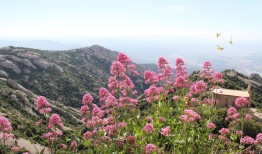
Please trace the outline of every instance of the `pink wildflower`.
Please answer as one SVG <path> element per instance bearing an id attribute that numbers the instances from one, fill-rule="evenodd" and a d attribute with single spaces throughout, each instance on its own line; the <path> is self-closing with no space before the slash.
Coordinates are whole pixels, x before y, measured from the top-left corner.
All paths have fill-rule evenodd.
<path id="1" fill-rule="evenodd" d="M 169 133 L 171 129 L 170 130 L 170 126 L 168 126 L 166 127 L 161 129 L 161 133 L 163 136 L 167 136 Z"/>
<path id="2" fill-rule="evenodd" d="M 67 149 L 67 146 L 64 144 L 60 144 L 60 147 L 63 149 Z"/>
<path id="3" fill-rule="evenodd" d="M 186 78 L 182 76 L 178 76 L 175 81 L 174 86 L 178 87 L 179 88 L 184 88 L 186 86 L 186 82 L 187 82 Z"/>
<path id="4" fill-rule="evenodd" d="M 180 66 L 185 64 L 184 63 L 183 59 L 179 58 L 177 58 L 176 61 L 176 66 Z"/>
<path id="5" fill-rule="evenodd" d="M 147 98 L 147 102 L 149 102 L 150 103 L 155 101 L 159 99 L 160 88 L 158 88 L 154 85 L 151 86 L 147 89 L 144 91 L 144 93 Z"/>
<path id="6" fill-rule="evenodd" d="M 89 105 L 87 104 L 92 103 L 93 99 L 93 97 L 89 94 L 85 94 L 83 97 L 82 101 L 83 105 Z"/>
<path id="7" fill-rule="evenodd" d="M 90 113 L 89 107 L 87 105 L 83 105 L 80 110 L 81 114 L 84 115 L 89 115 Z"/>
<path id="8" fill-rule="evenodd" d="M 121 122 L 117 125 L 121 128 L 127 127 L 127 123 L 123 122 Z"/>
<path id="9" fill-rule="evenodd" d="M 244 136 L 246 137 L 240 139 L 240 142 L 243 144 L 253 144 L 254 143 L 254 139 L 248 136 Z"/>
<path id="10" fill-rule="evenodd" d="M 102 87 L 101 89 L 100 87 L 99 93 L 100 101 L 103 102 L 105 101 L 107 97 L 111 95 L 110 93 L 106 88 Z"/>
<path id="11" fill-rule="evenodd" d="M 151 154 L 155 152 L 156 150 L 156 146 L 153 144 L 147 144 L 145 148 L 145 153 L 147 154 Z"/>
<path id="12" fill-rule="evenodd" d="M 3 116 L 0 116 L 0 132 L 3 132 L 12 131 L 13 129 L 11 125 L 11 124 L 8 119 Z"/>
<path id="13" fill-rule="evenodd" d="M 93 117 L 98 116 L 99 118 L 103 118 L 104 116 L 104 111 L 99 108 L 96 104 L 92 104 L 93 110 L 92 111 L 92 115 Z"/>
<path id="14" fill-rule="evenodd" d="M 158 119 L 162 122 L 165 122 L 166 121 L 165 117 L 161 117 Z"/>
<path id="15" fill-rule="evenodd" d="M 147 122 L 149 122 L 149 123 L 153 121 L 153 118 L 151 116 L 147 116 Z"/>
<path id="16" fill-rule="evenodd" d="M 227 115 L 231 115 L 237 113 L 237 112 L 236 108 L 232 107 L 230 107 L 227 112 Z"/>
<path id="17" fill-rule="evenodd" d="M 248 104 L 248 100 L 244 97 L 239 97 L 235 100 L 235 104 L 239 107 L 247 106 Z"/>
<path id="18" fill-rule="evenodd" d="M 129 136 L 127 137 L 127 141 L 130 145 L 131 144 L 135 143 L 135 137 L 133 136 Z"/>
<path id="19" fill-rule="evenodd" d="M 191 122 L 191 123 L 196 121 L 202 117 L 194 111 L 190 109 L 188 110 L 184 110 L 184 115 L 181 115 L 180 118 L 182 121 L 187 122 Z"/>
<path id="20" fill-rule="evenodd" d="M 201 70 L 200 77 L 206 79 L 211 79 L 212 78 L 215 71 L 212 67 L 211 63 L 209 61 L 205 61 L 207 62 L 204 62 L 202 72 Z"/>
<path id="21" fill-rule="evenodd" d="M 19 152 L 20 150 L 20 148 L 16 146 L 14 146 L 10 149 L 15 152 Z"/>
<path id="22" fill-rule="evenodd" d="M 62 124 L 61 119 L 59 115 L 58 114 L 54 114 L 50 116 L 48 127 L 49 128 L 54 127 L 52 126 L 57 125 L 62 128 L 63 126 L 63 122 Z"/>
<path id="23" fill-rule="evenodd" d="M 174 101 L 178 100 L 179 97 L 178 96 L 174 96 L 173 99 Z"/>
<path id="24" fill-rule="evenodd" d="M 46 99 L 45 97 L 41 96 L 39 97 L 38 98 L 36 104 L 36 108 L 34 108 L 38 111 L 39 111 L 40 114 L 43 114 L 48 113 L 52 111 L 50 107 L 50 105 Z"/>
<path id="25" fill-rule="evenodd" d="M 123 53 L 119 53 L 117 59 L 120 63 L 125 64 L 132 62 L 132 61 L 127 55 Z"/>
<path id="26" fill-rule="evenodd" d="M 220 135 L 219 134 L 218 138 L 223 141 L 226 142 L 228 139 L 226 136 Z"/>
<path id="27" fill-rule="evenodd" d="M 78 145 L 76 141 L 72 141 L 70 146 L 73 148 L 77 147 L 77 145 Z"/>
<path id="28" fill-rule="evenodd" d="M 256 139 L 258 142 L 261 141 L 262 141 L 262 133 L 258 133 L 260 134 L 257 134 Z"/>
<path id="29" fill-rule="evenodd" d="M 207 86 L 203 81 L 199 81 L 195 83 L 196 84 L 191 85 L 190 89 L 190 93 L 195 94 L 200 94 L 205 92 L 207 88 Z"/>
<path id="30" fill-rule="evenodd" d="M 212 66 L 211 62 L 207 61 L 205 61 L 203 65 L 203 68 L 208 68 L 212 67 Z"/>
<path id="31" fill-rule="evenodd" d="M 215 83 L 223 83 L 224 82 L 222 73 L 218 72 L 216 72 L 213 77 L 212 82 Z"/>
<path id="32" fill-rule="evenodd" d="M 251 120 L 252 120 L 253 116 L 250 114 L 246 114 L 246 119 Z"/>
<path id="33" fill-rule="evenodd" d="M 84 134 L 84 139 L 87 140 L 91 138 L 92 138 L 93 135 L 92 132 L 88 131 L 85 133 Z"/>
<path id="34" fill-rule="evenodd" d="M 219 132 L 221 135 L 225 135 L 230 133 L 229 129 L 225 128 L 221 128 L 223 129 L 219 130 Z"/>
<path id="35" fill-rule="evenodd" d="M 144 74 L 144 79 L 146 84 L 153 83 L 157 83 L 159 81 L 158 76 L 154 73 L 156 72 L 150 71 L 145 71 Z"/>
<path id="36" fill-rule="evenodd" d="M 159 72 L 161 72 L 161 69 L 165 67 L 166 63 L 167 65 L 168 63 L 165 58 L 161 57 L 158 59 L 158 64 Z"/>
<path id="37" fill-rule="evenodd" d="M 123 65 L 123 64 L 118 61 L 114 61 L 116 62 L 113 62 L 111 66 L 111 70 L 110 73 L 115 76 L 123 76 L 123 75 L 126 71 L 126 70 Z"/>
<path id="38" fill-rule="evenodd" d="M 180 58 L 177 58 L 176 61 L 176 77 L 180 77 L 181 76 L 185 78 L 186 80 L 188 76 L 186 69 L 187 68 L 183 65 L 185 65 L 184 61 Z"/>
<path id="39" fill-rule="evenodd" d="M 210 133 L 209 136 L 210 141 L 211 140 L 215 138 L 215 134 Z"/>
<path id="40" fill-rule="evenodd" d="M 207 127 L 210 129 L 215 129 L 216 127 L 217 126 L 213 123 L 211 122 L 207 124 Z"/>
<path id="41" fill-rule="evenodd" d="M 154 126 L 150 123 L 146 124 L 146 126 L 142 129 L 147 133 L 152 133 L 154 130 Z"/>
<path id="42" fill-rule="evenodd" d="M 41 119 L 36 122 L 36 126 L 40 126 L 42 124 L 43 120 L 44 119 Z"/>

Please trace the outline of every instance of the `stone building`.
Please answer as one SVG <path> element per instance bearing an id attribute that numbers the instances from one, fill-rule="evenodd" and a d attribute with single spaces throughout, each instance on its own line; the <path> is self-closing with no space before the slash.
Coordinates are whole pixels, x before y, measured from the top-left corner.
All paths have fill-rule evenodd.
<path id="1" fill-rule="evenodd" d="M 241 97 L 246 97 L 249 101 L 250 103 L 251 97 L 251 85 L 249 85 L 247 89 L 248 90 L 238 90 L 226 89 L 220 88 L 214 89 L 212 94 L 213 100 L 215 100 L 217 108 L 218 107 L 232 107 L 232 106 L 237 108 L 237 105 L 236 107 L 235 102 L 236 98 Z M 249 105 L 250 107 L 250 104 Z"/>

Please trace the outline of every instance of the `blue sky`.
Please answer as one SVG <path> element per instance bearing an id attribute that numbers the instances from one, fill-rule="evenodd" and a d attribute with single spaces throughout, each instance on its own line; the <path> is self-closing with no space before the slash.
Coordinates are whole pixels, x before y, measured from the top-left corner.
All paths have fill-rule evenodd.
<path id="1" fill-rule="evenodd" d="M 213 38 L 217 32 L 222 32 L 226 35 L 232 35 L 239 40 L 248 41 L 262 41 L 262 0 L 256 0 L 251 1 L 241 0 L 219 0 L 215 1 L 205 0 L 134 0 L 2 0 L 0 8 L 0 39 L 11 39 L 15 38 L 28 39 L 79 40 L 87 38 L 116 37 L 123 37 L 127 38 L 136 37 L 177 37 L 200 38 Z"/>
<path id="2" fill-rule="evenodd" d="M 193 0 L 143 0 L 1 0 L 0 11 L 0 46 L 6 46 L 10 45 L 55 50 L 68 49 L 89 46 L 96 44 L 103 46 L 112 50 L 119 51 L 126 53 L 136 62 L 141 63 L 156 63 L 159 56 L 165 56 L 173 65 L 176 58 L 180 57 L 184 58 L 189 67 L 200 69 L 202 64 L 205 60 L 210 60 L 220 70 L 228 68 L 234 68 L 244 73 L 257 72 L 262 73 L 262 50 L 261 46 L 262 42 L 262 0 Z M 216 45 L 220 45 L 225 48 L 221 53 L 216 50 Z M 233 46 L 228 43 L 231 35 L 233 38 Z M 216 38 L 216 34 L 222 32 L 221 38 Z"/>

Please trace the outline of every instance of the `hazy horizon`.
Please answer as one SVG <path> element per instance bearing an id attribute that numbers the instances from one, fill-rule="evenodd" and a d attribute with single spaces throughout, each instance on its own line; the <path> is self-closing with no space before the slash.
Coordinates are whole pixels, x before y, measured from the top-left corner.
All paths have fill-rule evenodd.
<path id="1" fill-rule="evenodd" d="M 177 57 L 181 57 L 185 59 L 190 68 L 200 68 L 204 61 L 209 60 L 214 63 L 214 67 L 220 71 L 227 68 L 235 69 L 243 73 L 248 74 L 254 72 L 262 74 L 262 58 L 260 45 L 262 44 L 262 8 L 262 1 L 256 0 L 251 2 L 234 0 L 230 1 L 223 0 L 219 1 L 215 1 L 201 0 L 197 1 L 189 0 L 185 1 L 171 0 L 145 0 L 141 1 L 115 0 L 110 1 L 100 0 L 80 0 L 76 1 L 70 0 L 40 0 L 36 1 L 30 0 L 15 0 L 13 1 L 3 0 L 0 12 L 0 47 L 11 45 L 51 50 L 64 50 L 89 46 L 96 44 L 112 50 L 123 52 L 127 54 L 138 63 L 156 63 L 159 56 L 166 57 L 172 65 Z M 216 51 L 217 45 L 223 46 L 224 51 Z M 215 37 L 217 33 L 223 33 L 220 38 Z M 232 35 L 233 41 L 232 45 L 228 43 Z"/>

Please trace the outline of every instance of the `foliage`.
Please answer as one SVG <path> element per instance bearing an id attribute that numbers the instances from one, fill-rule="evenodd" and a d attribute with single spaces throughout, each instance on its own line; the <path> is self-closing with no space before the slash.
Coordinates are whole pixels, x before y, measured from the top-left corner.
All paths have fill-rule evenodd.
<path id="1" fill-rule="evenodd" d="M 93 103 L 94 99 L 90 93 L 84 95 L 82 101 L 82 106 L 80 110 L 82 117 L 82 125 L 75 126 L 73 129 L 66 130 L 64 126 L 63 121 L 58 114 L 52 113 L 53 109 L 47 100 L 42 96 L 37 99 L 35 111 L 37 109 L 39 119 L 36 126 L 23 131 L 25 135 L 41 142 L 51 154 L 60 153 L 227 153 L 241 153 L 248 150 L 253 151 L 258 150 L 262 143 L 261 124 L 255 121 L 246 109 L 247 100 L 241 97 L 235 101 L 239 108 L 235 109 L 234 107 L 217 109 L 214 101 L 211 97 L 211 90 L 224 82 L 221 73 L 215 72 L 210 62 L 205 62 L 202 70 L 197 77 L 191 77 L 187 74 L 185 64 L 182 59 L 177 59 L 176 64 L 176 77 L 174 78 L 172 74 L 172 69 L 167 61 L 162 57 L 158 60 L 159 66 L 159 74 L 148 70 L 144 74 L 145 83 L 149 84 L 148 89 L 144 90 L 144 95 L 137 99 L 137 93 L 134 84 L 129 76 L 137 74 L 135 67 L 132 63 L 131 59 L 124 54 L 120 53 L 111 67 L 108 88 L 101 88 L 99 91 L 99 99 L 101 106 Z M 14 132 L 19 126 L 19 122 L 10 117 L 10 121 L 15 123 L 13 124 Z M 31 125 L 25 121 L 20 121 L 25 125 Z M 31 120 L 36 120 L 36 118 L 27 118 Z"/>

